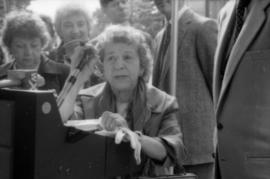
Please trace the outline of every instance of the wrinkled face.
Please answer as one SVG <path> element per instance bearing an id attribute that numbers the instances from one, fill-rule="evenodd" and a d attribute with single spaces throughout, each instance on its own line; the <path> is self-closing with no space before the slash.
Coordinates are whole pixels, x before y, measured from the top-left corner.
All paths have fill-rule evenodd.
<path id="1" fill-rule="evenodd" d="M 82 41 L 87 41 L 89 37 L 89 32 L 87 20 L 83 15 L 79 14 L 72 14 L 67 16 L 66 16 L 62 22 L 61 27 L 61 37 L 64 42 L 68 42 L 72 40 L 79 39 L 84 40 Z"/>
<path id="2" fill-rule="evenodd" d="M 128 0 L 114 0 L 110 2 L 109 2 L 106 7 L 103 8 L 104 12 L 109 19 L 110 19 L 113 24 L 119 24 L 123 23 L 127 21 L 129 17 L 129 12 L 130 12 Z"/>
<path id="3" fill-rule="evenodd" d="M 137 84 L 138 76 L 142 75 L 143 71 L 140 67 L 140 60 L 137 52 L 137 48 L 135 45 L 131 45 L 124 43 L 110 43 L 106 45 L 105 44 L 104 58 L 103 62 L 104 70 L 104 75 L 105 79 L 109 82 L 113 90 L 114 89 L 119 91 L 132 90 L 133 90 Z"/>
<path id="4" fill-rule="evenodd" d="M 38 67 L 40 61 L 42 49 L 42 43 L 40 38 L 32 38 L 32 39 L 20 37 L 14 37 L 11 43 L 10 53 L 14 58 L 16 61 L 16 65 L 22 69 L 32 69 Z"/>
<path id="5" fill-rule="evenodd" d="M 166 16 L 166 18 L 170 19 L 171 15 L 171 0 L 154 0 L 156 6 L 159 11 Z"/>

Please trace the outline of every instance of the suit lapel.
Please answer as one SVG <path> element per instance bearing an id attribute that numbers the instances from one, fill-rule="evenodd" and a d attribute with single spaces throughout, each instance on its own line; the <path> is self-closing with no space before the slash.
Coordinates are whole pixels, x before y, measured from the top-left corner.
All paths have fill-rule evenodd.
<path id="1" fill-rule="evenodd" d="M 250 12 L 243 27 L 243 31 L 240 32 L 239 37 L 236 42 L 233 48 L 232 49 L 228 62 L 222 84 L 220 96 L 218 103 L 218 105 L 219 105 L 224 96 L 225 92 L 226 91 L 234 73 L 235 73 L 236 69 L 244 54 L 252 42 L 263 25 L 264 22 L 266 18 L 264 10 L 267 5 L 269 4 L 269 0 L 262 0 L 260 1 L 256 1 L 254 6 L 250 9 Z"/>
<path id="2" fill-rule="evenodd" d="M 214 85 L 213 83 L 214 88 L 213 93 L 214 91 L 214 103 L 216 107 L 219 96 L 221 86 L 221 82 L 220 73 L 221 63 L 223 59 L 226 55 L 226 47 L 227 45 L 230 41 L 231 33 L 231 29 L 234 24 L 234 18 L 233 18 L 235 14 L 235 3 L 233 3 L 227 8 L 228 10 L 228 12 L 226 12 L 227 17 L 225 17 L 224 21 L 223 19 L 219 20 L 222 21 L 222 27 L 219 33 L 219 41 L 223 43 L 218 43 L 217 50 L 216 48 L 215 60 L 216 58 L 214 65 L 216 70 L 214 72 Z"/>

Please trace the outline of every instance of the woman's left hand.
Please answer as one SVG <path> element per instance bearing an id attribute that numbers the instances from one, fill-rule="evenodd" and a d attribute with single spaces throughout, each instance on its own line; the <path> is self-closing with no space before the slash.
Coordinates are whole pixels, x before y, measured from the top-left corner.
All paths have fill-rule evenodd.
<path id="1" fill-rule="evenodd" d="M 129 141 L 130 143 L 131 148 L 134 150 L 134 157 L 136 161 L 137 164 L 140 164 L 141 162 L 141 151 L 142 147 L 140 137 L 139 135 L 128 128 L 122 127 L 124 128 L 120 128 L 116 133 L 115 138 L 115 142 L 116 144 L 120 144 L 123 141 Z"/>

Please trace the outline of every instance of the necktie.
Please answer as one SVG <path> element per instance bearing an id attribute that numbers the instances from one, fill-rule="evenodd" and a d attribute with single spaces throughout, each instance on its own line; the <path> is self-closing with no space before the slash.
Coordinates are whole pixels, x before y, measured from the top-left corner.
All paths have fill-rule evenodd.
<path id="1" fill-rule="evenodd" d="M 241 30 L 244 23 L 244 19 L 245 11 L 250 2 L 250 0 L 239 0 L 237 7 L 236 16 L 235 37 L 236 40 Z"/>
<path id="2" fill-rule="evenodd" d="M 158 57 L 160 61 L 161 59 L 161 62 L 164 57 L 167 51 L 170 41 L 171 25 L 170 23 L 169 23 L 166 28 L 164 32 L 164 33 L 161 44 L 159 53 Z"/>
<path id="3" fill-rule="evenodd" d="M 163 70 L 164 64 L 165 59 L 164 58 L 169 46 L 170 42 L 171 24 L 169 23 L 166 27 L 164 31 L 163 35 L 159 49 L 158 55 L 156 60 L 156 64 L 157 70 L 156 69 L 154 79 L 153 84 L 156 86 L 158 86 L 159 82 L 158 82 L 161 78 L 161 76 L 160 76 Z"/>
<path id="4" fill-rule="evenodd" d="M 251 0 L 239 0 L 236 8 L 235 19 L 235 24 L 234 29 L 231 30 L 231 33 L 233 33 L 233 35 L 229 41 L 228 42 L 226 57 L 221 63 L 221 78 L 222 80 L 226 69 L 227 64 L 231 51 L 238 36 L 241 30 L 244 23 L 245 18 L 244 20 L 245 11 L 249 4 Z"/>

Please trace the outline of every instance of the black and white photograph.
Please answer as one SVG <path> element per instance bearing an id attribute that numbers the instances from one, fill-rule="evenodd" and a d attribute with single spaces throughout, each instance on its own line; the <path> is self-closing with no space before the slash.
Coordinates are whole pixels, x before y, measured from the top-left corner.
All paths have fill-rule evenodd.
<path id="1" fill-rule="evenodd" d="M 0 0 L 0 179 L 270 179 L 270 0 Z"/>

